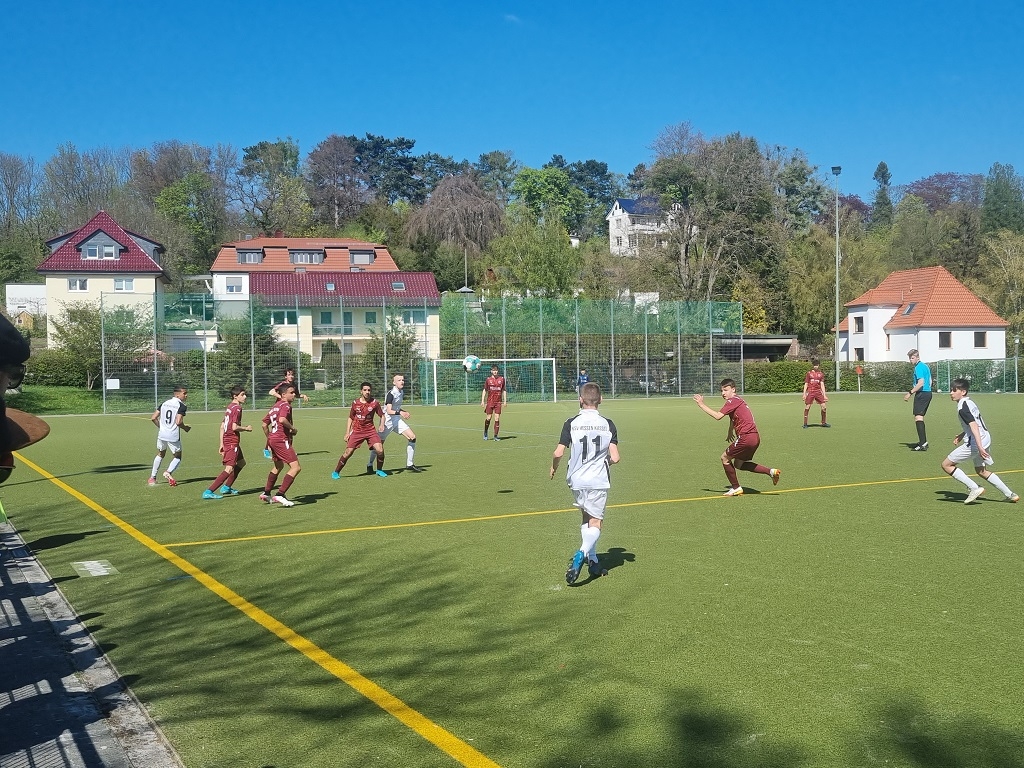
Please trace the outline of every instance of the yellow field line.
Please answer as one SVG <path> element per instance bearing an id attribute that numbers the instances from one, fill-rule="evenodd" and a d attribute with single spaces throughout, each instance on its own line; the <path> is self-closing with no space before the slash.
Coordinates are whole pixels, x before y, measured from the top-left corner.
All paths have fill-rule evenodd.
<path id="1" fill-rule="evenodd" d="M 69 494 L 130 536 L 195 579 L 219 597 L 379 707 L 467 768 L 501 768 L 498 764 L 418 712 L 384 689 L 345 664 L 209 575 L 42 468 L 16 453 L 21 462 Z"/>
<path id="2" fill-rule="evenodd" d="M 306 531 L 170 543 L 163 546 L 171 548 L 234 543 L 347 533 L 374 531 L 480 522 L 557 514 L 578 511 L 575 507 L 548 510 L 520 512 L 474 517 L 424 521 Z M 788 493 L 799 493 L 869 486 L 934 481 L 948 478 L 944 475 L 940 477 L 910 478 L 870 481 L 797 488 L 774 489 L 752 495 L 774 495 Z M 725 499 L 722 494 L 707 496 L 650 500 L 606 505 L 608 509 L 615 509 Z M 1008 474 L 1024 472 L 1020 470 L 1002 470 L 1000 474 Z"/>

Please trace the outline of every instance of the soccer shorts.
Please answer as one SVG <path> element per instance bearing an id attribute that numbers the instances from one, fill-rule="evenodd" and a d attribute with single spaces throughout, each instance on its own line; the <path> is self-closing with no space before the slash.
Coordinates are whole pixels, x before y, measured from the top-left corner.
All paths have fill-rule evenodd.
<path id="1" fill-rule="evenodd" d="M 730 460 L 748 461 L 752 460 L 759 446 L 759 435 L 756 431 L 738 437 L 734 442 L 730 444 L 725 453 Z"/>
<path id="2" fill-rule="evenodd" d="M 353 432 L 348 439 L 346 443 L 347 447 L 354 450 L 358 448 L 365 440 L 371 448 L 375 445 L 382 442 L 380 434 L 375 430 L 368 433 L 357 433 Z"/>
<path id="3" fill-rule="evenodd" d="M 157 451 L 160 452 L 170 449 L 173 454 L 179 454 L 182 450 L 182 444 L 180 440 L 176 441 L 172 441 L 162 440 L 158 438 L 156 442 Z"/>
<path id="4" fill-rule="evenodd" d="M 804 399 L 804 404 L 808 406 L 815 402 L 822 406 L 826 402 L 825 397 L 823 392 L 820 391 L 816 393 L 808 393 Z"/>
<path id="5" fill-rule="evenodd" d="M 914 395 L 913 406 L 913 416 L 925 416 L 932 398 L 932 392 L 919 391 Z"/>
<path id="6" fill-rule="evenodd" d="M 978 451 L 977 447 L 972 444 L 968 444 L 966 438 L 948 454 L 947 460 L 955 464 L 961 464 L 969 459 L 973 459 L 973 465 L 977 467 L 990 466 L 994 464 L 994 460 L 991 456 L 987 459 L 983 459 Z M 990 446 L 985 446 L 986 450 Z"/>
<path id="7" fill-rule="evenodd" d="M 241 449 L 240 444 L 230 445 L 224 445 L 224 451 L 222 455 L 222 464 L 225 466 L 234 466 L 245 460 Z"/>
<path id="8" fill-rule="evenodd" d="M 592 518 L 603 520 L 604 516 L 608 493 L 607 489 L 573 489 L 574 499 L 573 505 Z"/>
<path id="9" fill-rule="evenodd" d="M 268 444 L 272 454 L 272 458 L 276 461 L 280 461 L 289 464 L 299 460 L 290 440 L 280 441 L 272 441 Z"/>
<path id="10" fill-rule="evenodd" d="M 394 433 L 401 434 L 410 429 L 408 425 L 401 417 L 395 416 L 385 418 L 384 428 L 378 433 L 382 443 L 390 433 Z"/>
<path id="11" fill-rule="evenodd" d="M 502 411 L 502 405 L 500 402 L 492 404 L 493 403 L 488 402 L 485 407 L 484 412 L 489 415 L 491 414 L 500 415 Z"/>

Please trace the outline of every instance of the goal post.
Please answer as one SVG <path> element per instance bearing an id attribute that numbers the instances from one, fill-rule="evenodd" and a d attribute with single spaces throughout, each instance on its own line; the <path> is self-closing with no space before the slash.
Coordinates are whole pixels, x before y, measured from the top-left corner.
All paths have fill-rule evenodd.
<path id="1" fill-rule="evenodd" d="M 424 360 L 420 361 L 420 399 L 423 404 L 446 405 L 479 403 L 485 380 L 489 377 L 492 365 L 497 365 L 506 382 L 507 401 L 511 403 L 536 402 L 557 402 L 556 371 L 556 358 L 525 358 L 497 359 L 482 359 L 477 371 L 469 373 L 462 368 L 462 359 L 444 359 Z"/>

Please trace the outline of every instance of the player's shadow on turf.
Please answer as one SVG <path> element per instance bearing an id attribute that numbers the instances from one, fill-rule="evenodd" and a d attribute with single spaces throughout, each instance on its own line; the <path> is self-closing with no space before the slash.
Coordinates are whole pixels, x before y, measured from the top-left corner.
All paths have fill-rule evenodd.
<path id="1" fill-rule="evenodd" d="M 151 465 L 147 464 L 127 464 L 123 465 L 111 465 L 95 468 L 90 471 L 93 473 L 100 473 L 133 472 L 151 468 Z"/>
<path id="2" fill-rule="evenodd" d="M 760 495 L 763 493 L 771 494 L 773 492 L 769 491 L 763 492 L 759 490 L 745 486 L 743 486 L 743 495 Z M 726 492 L 722 489 L 713 489 L 705 488 L 704 491 L 710 494 L 724 496 Z"/>
<path id="3" fill-rule="evenodd" d="M 317 503 L 337 494 L 333 492 L 328 493 L 306 494 L 299 496 L 295 496 L 293 499 L 297 504 L 308 505 Z"/>
<path id="4" fill-rule="evenodd" d="M 600 565 L 610 573 L 614 570 L 623 566 L 627 561 L 631 563 L 635 561 L 635 554 L 627 551 L 620 547 L 614 547 L 605 553 L 598 553 L 598 558 Z M 602 577 L 590 575 L 589 568 L 586 569 L 587 578 L 570 586 L 577 587 L 586 585 Z"/>
<path id="5" fill-rule="evenodd" d="M 909 450 L 913 451 L 915 447 L 919 445 L 919 443 L 917 442 L 905 442 L 901 444 L 903 445 Z"/>
<path id="6" fill-rule="evenodd" d="M 312 456 L 318 454 L 323 454 L 330 453 L 326 450 L 318 450 L 316 451 L 306 451 L 297 453 L 298 456 Z"/>
<path id="7" fill-rule="evenodd" d="M 951 490 L 935 490 L 935 495 L 939 497 L 938 501 L 944 503 L 954 503 L 963 504 L 966 499 L 967 493 Z"/>
<path id="8" fill-rule="evenodd" d="M 77 542 L 82 540 L 89 536 L 95 535 L 107 532 L 103 530 L 94 530 L 68 534 L 58 534 L 50 536 L 45 536 L 35 540 L 26 542 L 26 547 L 33 552 L 50 549 L 55 549 L 65 545 Z"/>

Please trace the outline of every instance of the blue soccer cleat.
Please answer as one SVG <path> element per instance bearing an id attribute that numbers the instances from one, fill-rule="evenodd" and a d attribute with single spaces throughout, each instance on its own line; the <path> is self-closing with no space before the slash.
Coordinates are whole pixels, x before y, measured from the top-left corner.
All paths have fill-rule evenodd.
<path id="1" fill-rule="evenodd" d="M 341 474 L 336 471 L 332 472 L 331 476 L 332 480 L 339 480 L 341 476 L 339 475 Z"/>
<path id="2" fill-rule="evenodd" d="M 219 494 L 214 492 L 208 489 L 203 492 L 202 497 L 204 499 L 219 499 L 224 498 Z"/>
<path id="3" fill-rule="evenodd" d="M 582 550 L 578 550 L 574 555 L 570 563 L 565 576 L 567 584 L 571 585 L 576 582 L 585 561 L 585 556 Z"/>
<path id="4" fill-rule="evenodd" d="M 222 485 L 219 490 L 220 495 L 238 495 L 239 492 L 227 485 Z"/>
<path id="5" fill-rule="evenodd" d="M 272 457 L 272 453 L 270 449 L 269 448 L 265 448 L 263 452 L 265 458 L 267 459 L 271 459 Z"/>
<path id="6" fill-rule="evenodd" d="M 385 478 L 388 477 L 387 473 L 384 471 L 379 469 L 375 471 L 375 474 L 379 477 Z"/>

